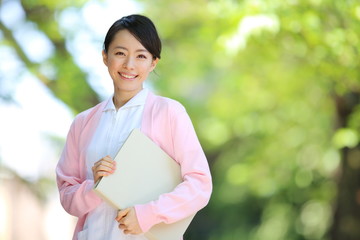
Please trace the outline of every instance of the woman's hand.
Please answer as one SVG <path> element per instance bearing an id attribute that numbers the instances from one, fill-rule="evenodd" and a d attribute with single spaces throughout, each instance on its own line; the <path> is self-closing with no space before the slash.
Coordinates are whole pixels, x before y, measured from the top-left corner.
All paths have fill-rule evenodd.
<path id="1" fill-rule="evenodd" d="M 142 232 L 141 228 L 140 228 L 136 214 L 135 208 L 134 207 L 130 207 L 119 211 L 117 216 L 115 220 L 119 222 L 119 228 L 122 229 L 125 234 L 132 234 L 136 235 L 137 234 L 141 234 Z"/>
<path id="2" fill-rule="evenodd" d="M 115 173 L 114 172 L 116 168 L 116 162 L 109 156 L 107 156 L 94 163 L 94 165 L 92 168 L 94 179 L 95 184 L 100 178 L 100 177 L 107 176 L 113 173 Z"/>

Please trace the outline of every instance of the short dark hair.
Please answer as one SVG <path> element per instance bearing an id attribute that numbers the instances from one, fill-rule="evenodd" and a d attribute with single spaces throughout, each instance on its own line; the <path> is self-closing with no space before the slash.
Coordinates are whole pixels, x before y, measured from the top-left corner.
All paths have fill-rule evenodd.
<path id="1" fill-rule="evenodd" d="M 108 48 L 117 32 L 125 29 L 129 31 L 145 48 L 147 50 L 151 53 L 154 59 L 158 58 L 160 59 L 162 44 L 155 26 L 151 20 L 147 17 L 136 14 L 132 14 L 134 15 L 125 16 L 118 20 L 114 22 L 108 31 L 105 38 L 103 47 L 106 54 L 108 52 Z"/>

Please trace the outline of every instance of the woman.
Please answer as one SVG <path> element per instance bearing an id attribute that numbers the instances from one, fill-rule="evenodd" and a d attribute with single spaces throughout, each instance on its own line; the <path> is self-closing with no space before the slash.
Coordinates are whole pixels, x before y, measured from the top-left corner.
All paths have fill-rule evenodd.
<path id="1" fill-rule="evenodd" d="M 161 42 L 155 27 L 151 20 L 144 16 L 138 15 L 131 15 L 122 18 L 114 23 L 109 30 L 104 40 L 103 60 L 113 81 L 114 93 L 111 98 L 77 115 L 70 128 L 64 149 L 56 169 L 58 186 L 62 205 L 69 214 L 76 216 L 78 220 L 73 239 L 132 239 L 137 240 L 146 239 L 142 233 L 146 232 L 153 226 L 161 222 L 172 223 L 182 219 L 198 211 L 208 203 L 212 189 L 211 176 L 206 158 L 200 145 L 190 119 L 182 105 L 176 101 L 155 95 L 148 90 L 143 88 L 143 83 L 156 66 L 160 58 L 161 48 Z M 141 204 L 119 211 L 110 207 L 107 203 L 103 202 L 92 190 L 95 182 L 101 177 L 105 177 L 116 171 L 116 163 L 113 159 L 127 137 L 134 128 L 138 128 L 149 137 L 180 164 L 183 181 L 174 191 L 160 196 L 157 200 L 145 204 Z"/>

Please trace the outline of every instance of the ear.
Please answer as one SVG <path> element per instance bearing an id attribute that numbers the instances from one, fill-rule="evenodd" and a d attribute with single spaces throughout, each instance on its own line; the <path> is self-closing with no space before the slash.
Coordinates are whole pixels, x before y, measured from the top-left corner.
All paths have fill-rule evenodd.
<path id="1" fill-rule="evenodd" d="M 106 66 L 108 66 L 108 56 L 106 52 L 105 51 L 104 49 L 102 52 L 103 61 Z"/>
<path id="2" fill-rule="evenodd" d="M 159 58 L 157 58 L 153 60 L 151 64 L 151 71 L 153 71 L 154 70 L 156 66 L 159 61 Z"/>

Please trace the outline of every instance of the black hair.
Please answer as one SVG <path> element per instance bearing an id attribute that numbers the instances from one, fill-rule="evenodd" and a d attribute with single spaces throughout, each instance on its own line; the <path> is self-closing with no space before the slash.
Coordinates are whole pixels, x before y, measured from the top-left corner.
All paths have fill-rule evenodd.
<path id="1" fill-rule="evenodd" d="M 154 59 L 158 58 L 160 59 L 162 44 L 155 26 L 151 20 L 147 17 L 136 14 L 132 14 L 134 15 L 125 16 L 118 20 L 114 22 L 108 31 L 106 35 L 103 48 L 106 54 L 108 52 L 108 48 L 113 39 L 117 32 L 125 29 L 129 31 L 145 48 L 147 50 L 151 53 Z"/>

